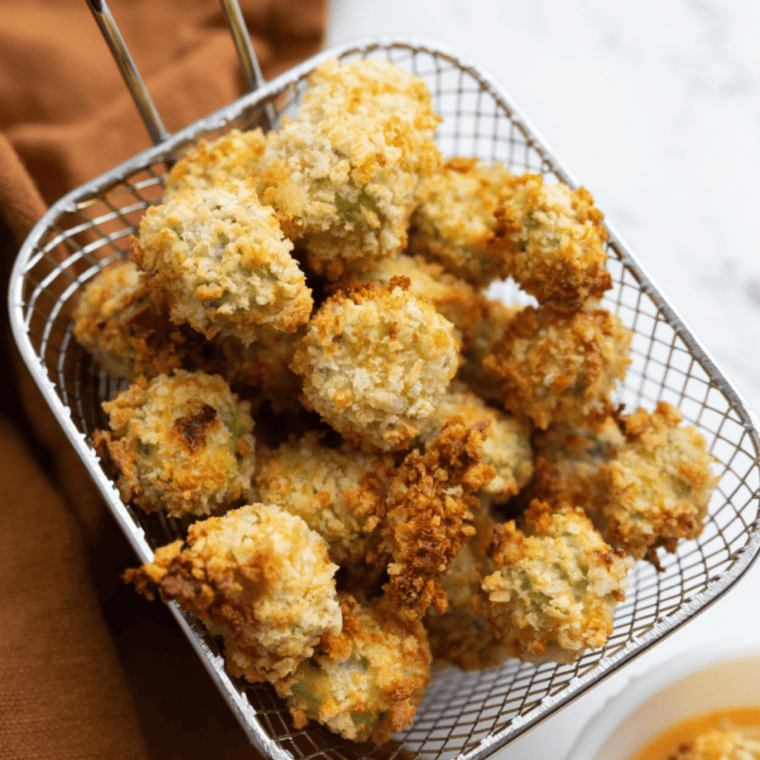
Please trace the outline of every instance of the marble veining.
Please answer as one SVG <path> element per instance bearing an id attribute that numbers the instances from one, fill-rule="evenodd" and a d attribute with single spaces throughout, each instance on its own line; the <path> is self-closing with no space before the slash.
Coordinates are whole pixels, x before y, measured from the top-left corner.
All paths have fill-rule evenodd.
<path id="1" fill-rule="evenodd" d="M 577 179 L 593 193 L 597 204 L 748 402 L 760 411 L 760 236 L 758 232 L 760 206 L 760 3 L 752 0 L 534 0 L 330 0 L 327 45 L 374 33 L 402 36 L 417 35 L 440 41 L 492 73 L 515 99 L 544 138 Z M 760 581 L 760 563 L 727 596 L 688 625 L 497 755 L 502 760 L 533 757 L 563 758 L 589 718 L 633 676 L 685 650 L 760 629 L 760 613 L 755 590 Z"/>

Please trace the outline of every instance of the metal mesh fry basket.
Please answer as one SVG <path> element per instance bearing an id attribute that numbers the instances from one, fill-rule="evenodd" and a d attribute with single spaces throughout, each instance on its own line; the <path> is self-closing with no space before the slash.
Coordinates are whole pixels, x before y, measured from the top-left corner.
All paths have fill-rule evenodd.
<path id="1" fill-rule="evenodd" d="M 273 758 L 352 760 L 419 756 L 427 758 L 483 758 L 510 742 L 694 617 L 733 586 L 753 562 L 759 549 L 758 492 L 760 485 L 757 420 L 616 235 L 609 229 L 609 267 L 615 285 L 604 301 L 633 330 L 632 363 L 617 399 L 631 409 L 665 400 L 681 408 L 687 422 L 699 427 L 716 459 L 720 482 L 703 535 L 662 558 L 662 572 L 641 561 L 634 569 L 626 601 L 618 607 L 613 632 L 603 649 L 586 653 L 571 665 L 544 664 L 537 666 L 510 660 L 500 668 L 471 674 L 450 667 L 437 672 L 411 727 L 383 747 L 348 743 L 314 724 L 296 731 L 285 707 L 268 685 L 248 685 L 227 675 L 218 642 L 192 617 L 171 604 L 171 609 L 248 735 L 260 751 Z M 423 77 L 433 96 L 435 109 L 443 118 L 437 139 L 444 156 L 461 155 L 506 162 L 515 173 L 539 172 L 548 180 L 576 184 L 499 86 L 487 74 L 428 41 L 374 39 L 328 50 L 237 101 L 199 121 L 64 197 L 40 221 L 22 248 L 12 276 L 9 298 L 12 323 L 18 346 L 32 374 L 142 562 L 151 560 L 154 549 L 182 535 L 182 524 L 158 514 L 147 516 L 123 501 L 90 445 L 94 430 L 108 426 L 100 404 L 127 385 L 108 378 L 71 337 L 71 310 L 80 290 L 105 264 L 127 255 L 129 235 L 134 232 L 145 208 L 160 197 L 167 166 L 199 137 L 214 137 L 234 127 L 249 128 L 294 112 L 305 89 L 307 75 L 324 58 L 380 57 Z M 517 289 L 505 282 L 496 289 L 506 300 L 521 300 Z"/>

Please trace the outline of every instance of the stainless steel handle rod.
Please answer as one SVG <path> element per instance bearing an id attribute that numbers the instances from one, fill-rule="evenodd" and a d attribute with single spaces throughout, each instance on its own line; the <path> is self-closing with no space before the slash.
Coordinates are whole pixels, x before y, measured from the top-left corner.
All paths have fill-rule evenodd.
<path id="1" fill-rule="evenodd" d="M 254 91 L 265 82 L 252 44 L 245 23 L 239 4 L 236 0 L 221 0 L 221 4 L 237 50 L 250 92 Z"/>
<path id="2" fill-rule="evenodd" d="M 223 8 L 244 73 L 250 91 L 254 91 L 265 82 L 239 5 L 238 0 L 220 0 Z M 273 127 L 275 120 L 275 115 L 271 104 L 267 104 L 263 116 L 264 121 L 263 128 L 268 129 Z"/>
<path id="3" fill-rule="evenodd" d="M 139 111 L 154 144 L 158 144 L 170 136 L 164 127 L 158 113 L 119 31 L 105 0 L 87 0 L 88 5 L 114 57 Z"/>

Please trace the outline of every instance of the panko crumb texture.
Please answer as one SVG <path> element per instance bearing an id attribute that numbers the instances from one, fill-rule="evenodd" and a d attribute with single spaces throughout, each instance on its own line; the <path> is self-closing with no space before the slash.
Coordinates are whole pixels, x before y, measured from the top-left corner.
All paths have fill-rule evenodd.
<path id="1" fill-rule="evenodd" d="M 506 409 L 530 418 L 537 427 L 544 429 L 552 422 L 572 422 L 605 409 L 618 382 L 624 379 L 630 360 L 629 351 L 633 333 L 625 327 L 619 317 L 592 303 L 570 314 L 555 311 L 547 306 L 527 307 L 516 314 L 508 324 L 502 338 L 495 343 L 482 363 L 486 372 L 499 387 L 499 397 Z"/>
<path id="2" fill-rule="evenodd" d="M 455 157 L 448 160 L 439 171 L 428 176 L 425 182 L 426 199 L 415 209 L 410 226 L 409 249 L 412 253 L 442 262 L 448 270 L 477 287 L 482 287 L 501 277 L 502 268 L 498 259 L 493 255 L 492 248 L 499 241 L 496 233 L 498 213 L 504 201 L 513 194 L 512 186 L 516 179 L 505 165 L 460 157 Z"/>
<path id="3" fill-rule="evenodd" d="M 140 224 L 139 239 L 134 239 L 132 259 L 148 276 L 149 285 L 165 298 L 173 321 L 188 324 L 208 338 L 221 334 L 236 337 L 246 344 L 255 342 L 259 325 L 289 332 L 308 320 L 314 302 L 303 273 L 291 255 L 292 243 L 285 239 L 272 209 L 261 204 L 255 192 L 242 184 L 231 182 L 194 191 L 189 190 L 172 196 L 163 204 L 148 208 Z"/>
<path id="4" fill-rule="evenodd" d="M 141 375 L 151 377 L 183 367 L 200 367 L 205 361 L 204 338 L 186 325 L 173 325 L 159 297 L 147 286 L 144 275 L 130 262 L 120 261 L 105 268 L 91 279 L 84 287 L 74 309 L 73 336 L 113 378 L 135 379 Z"/>
<path id="5" fill-rule="evenodd" d="M 515 180 L 512 194 L 497 212 L 498 222 L 495 226 L 492 251 L 503 267 L 502 272 L 512 277 L 524 291 L 536 297 L 539 303 L 550 303 L 557 310 L 573 312 L 588 298 L 600 298 L 613 284 L 606 266 L 607 255 L 604 245 L 608 235 L 602 223 L 603 215 L 595 206 L 591 194 L 583 187 L 573 190 L 563 183 L 545 184 L 541 175 L 527 174 Z"/>
<path id="6" fill-rule="evenodd" d="M 364 606 L 349 595 L 344 593 L 341 598 L 343 626 L 339 636 L 326 638 L 322 647 L 311 659 L 302 663 L 293 675 L 275 684 L 278 693 L 286 698 L 296 727 L 303 727 L 310 718 L 316 720 L 347 739 L 382 743 L 390 739 L 391 733 L 401 731 L 410 725 L 430 679 L 431 655 L 424 627 L 420 621 L 405 620 L 390 608 L 381 597 Z"/>
<path id="7" fill-rule="evenodd" d="M 239 508 L 221 517 L 213 517 L 190 525 L 185 550 L 181 540 L 158 549 L 153 561 L 136 570 L 128 570 L 124 578 L 150 599 L 158 592 L 164 600 L 176 600 L 183 609 L 193 611 L 212 634 L 223 636 L 228 667 L 231 673 L 252 682 L 275 681 L 292 673 L 304 659 L 309 658 L 325 634 L 338 635 L 343 625 L 334 579 L 338 567 L 330 561 L 324 542 L 301 518 L 287 513 L 275 506 L 256 503 Z"/>
<path id="8" fill-rule="evenodd" d="M 409 218 L 421 196 L 422 178 L 440 165 L 440 154 L 433 138 L 440 118 L 433 112 L 430 95 L 423 81 L 382 60 L 365 60 L 339 65 L 335 60 L 322 63 L 310 77 L 310 87 L 294 121 L 285 120 L 279 130 L 268 133 L 267 146 L 261 158 L 258 188 L 262 200 L 275 208 L 287 234 L 306 248 L 311 268 L 333 280 L 341 275 L 347 261 L 370 263 L 397 253 L 406 247 Z"/>
<path id="9" fill-rule="evenodd" d="M 191 150 L 176 162 L 170 171 L 165 181 L 164 201 L 186 190 L 195 191 L 214 188 L 215 186 L 233 181 L 253 184 L 256 174 L 258 161 L 266 148 L 266 138 L 261 128 L 243 131 L 234 129 L 212 141 L 203 139 Z"/>
<path id="10" fill-rule="evenodd" d="M 615 395 L 628 370 L 633 333 L 601 301 L 611 284 L 603 215 L 588 192 L 532 174 L 513 175 L 507 165 L 464 156 L 442 158 L 435 139 L 440 120 L 424 80 L 387 62 L 371 59 L 322 62 L 312 74 L 297 115 L 269 131 L 236 129 L 193 146 L 166 175 L 164 196 L 144 213 L 129 261 L 107 266 L 83 288 L 73 311 L 73 337 L 113 379 L 127 381 L 103 407 L 108 423 L 92 440 L 124 499 L 186 538 L 156 549 L 154 560 L 124 575 L 146 597 L 174 600 L 220 639 L 230 676 L 271 684 L 286 703 L 297 729 L 314 720 L 347 740 L 383 742 L 411 725 L 434 668 L 496 669 L 508 658 L 569 663 L 607 642 L 635 560 L 653 562 L 701 534 L 718 480 L 707 440 L 672 405 L 627 411 Z M 493 297 L 507 278 L 523 293 L 510 304 Z"/>
<path id="11" fill-rule="evenodd" d="M 509 521 L 496 530 L 491 556 L 496 570 L 484 579 L 482 587 L 487 596 L 484 612 L 490 631 L 496 642 L 506 647 L 510 655 L 538 663 L 546 659 L 569 663 L 585 650 L 603 646 L 612 630 L 614 609 L 625 597 L 626 577 L 634 561 L 623 552 L 606 544 L 582 510 L 568 507 L 552 510 L 547 503 L 534 501 L 525 515 L 526 533 Z"/>
<path id="12" fill-rule="evenodd" d="M 362 284 L 346 292 L 340 291 L 323 303 L 310 322 L 305 339 L 295 354 L 291 368 L 302 377 L 304 403 L 319 414 L 351 444 L 370 451 L 402 448 L 419 433 L 424 420 L 431 416 L 458 367 L 458 344 L 454 338 L 452 325 L 427 302 L 408 292 L 408 279 L 392 279 L 388 288 L 375 283 Z"/>
<path id="13" fill-rule="evenodd" d="M 259 448 L 254 487 L 259 501 L 277 504 L 290 513 L 298 515 L 326 541 L 331 558 L 336 564 L 344 565 L 359 561 L 367 554 L 373 535 L 383 514 L 388 479 L 393 468 L 392 461 L 387 455 L 367 454 L 345 443 L 337 450 L 321 444 L 317 432 L 311 432 L 300 438 L 292 437 L 275 450 Z"/>
<path id="14" fill-rule="evenodd" d="M 437 438 L 446 423 L 456 418 L 470 427 L 488 421 L 482 453 L 482 463 L 495 469 L 495 476 L 477 492 L 483 502 L 504 503 L 517 494 L 530 480 L 533 474 L 533 453 L 530 441 L 531 427 L 498 408 L 490 406 L 465 386 L 454 381 L 444 395 L 436 410 L 428 421 L 421 435 L 421 441 L 427 442 Z"/>
<path id="15" fill-rule="evenodd" d="M 160 375 L 149 381 L 141 376 L 124 391 L 102 406 L 109 417 L 110 431 L 97 431 L 94 445 L 118 471 L 118 486 L 125 501 L 132 500 L 146 512 L 164 509 L 174 516 L 209 514 L 213 509 L 231 505 L 251 495 L 251 480 L 255 466 L 254 422 L 250 413 L 250 403 L 239 399 L 221 376 L 178 370 L 172 375 Z"/>
<path id="16" fill-rule="evenodd" d="M 636 559 L 646 557 L 657 564 L 655 550 L 660 546 L 673 553 L 679 541 L 697 538 L 702 532 L 710 501 L 718 482 L 712 468 L 715 460 L 707 450 L 704 438 L 694 427 L 682 424 L 683 417 L 680 411 L 666 402 L 660 402 L 652 414 L 641 408 L 621 420 L 627 443 L 610 463 L 611 495 L 602 519 L 607 540 L 623 547 Z"/>

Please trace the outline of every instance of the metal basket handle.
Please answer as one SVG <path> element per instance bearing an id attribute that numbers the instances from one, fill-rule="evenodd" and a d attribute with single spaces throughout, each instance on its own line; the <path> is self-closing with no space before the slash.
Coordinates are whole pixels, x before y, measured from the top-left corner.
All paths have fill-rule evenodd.
<path id="1" fill-rule="evenodd" d="M 154 144 L 158 144 L 170 136 L 163 124 L 151 98 L 128 50 L 111 12 L 104 0 L 87 0 L 88 5 L 112 53 L 139 111 Z M 258 61 L 237 0 L 220 0 L 245 76 L 250 91 L 257 89 L 264 81 Z M 266 127 L 270 127 L 272 122 L 271 114 L 267 112 L 263 115 L 267 122 Z"/>

